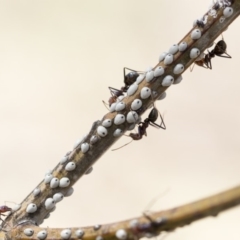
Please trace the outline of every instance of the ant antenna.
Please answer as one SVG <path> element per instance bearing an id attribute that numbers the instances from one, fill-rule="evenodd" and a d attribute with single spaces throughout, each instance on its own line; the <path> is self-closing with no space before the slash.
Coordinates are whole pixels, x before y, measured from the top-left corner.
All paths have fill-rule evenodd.
<path id="1" fill-rule="evenodd" d="M 124 76 L 126 76 L 125 71 L 126 73 L 126 70 L 139 73 L 144 73 L 144 71 L 139 71 L 135 70 L 125 67 L 123 68 L 124 74 Z"/>
<path id="2" fill-rule="evenodd" d="M 120 149 L 126 146 L 132 142 L 134 140 L 132 139 L 131 141 L 125 144 L 120 147 L 119 147 L 111 150 L 114 151 Z M 124 135 L 128 137 L 130 136 L 126 135 Z"/>
<path id="3" fill-rule="evenodd" d="M 107 103 L 103 100 L 102 101 L 102 102 L 108 111 L 110 110 Z"/>
<path id="4" fill-rule="evenodd" d="M 170 191 L 170 187 L 167 187 L 164 191 L 157 195 L 149 202 L 145 208 L 145 209 L 143 213 L 143 214 L 146 218 L 146 213 L 149 212 L 149 211 L 157 201 L 158 199 L 163 197 Z"/>

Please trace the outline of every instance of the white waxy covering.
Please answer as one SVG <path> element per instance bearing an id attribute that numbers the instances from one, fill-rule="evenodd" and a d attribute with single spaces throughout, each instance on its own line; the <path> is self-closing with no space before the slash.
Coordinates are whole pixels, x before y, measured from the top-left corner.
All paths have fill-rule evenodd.
<path id="1" fill-rule="evenodd" d="M 38 188 L 35 188 L 33 192 L 33 195 L 36 196 L 42 191 Z"/>
<path id="2" fill-rule="evenodd" d="M 164 68 L 162 66 L 158 66 L 154 71 L 154 77 L 156 77 L 160 76 L 164 74 Z"/>
<path id="3" fill-rule="evenodd" d="M 117 102 L 118 102 L 122 101 L 125 97 L 126 96 L 122 95 L 117 98 Z"/>
<path id="4" fill-rule="evenodd" d="M 104 137 L 108 134 L 108 132 L 106 128 L 102 126 L 98 126 L 97 130 L 97 134 L 98 132 L 99 136 Z"/>
<path id="5" fill-rule="evenodd" d="M 118 137 L 122 135 L 123 131 L 121 129 L 117 128 L 114 132 L 113 135 L 114 137 Z"/>
<path id="6" fill-rule="evenodd" d="M 135 83 L 138 84 L 142 82 L 145 77 L 145 75 L 143 74 L 139 74 L 139 76 L 137 78 Z"/>
<path id="7" fill-rule="evenodd" d="M 59 186 L 59 179 L 55 177 L 53 178 L 52 179 L 50 183 L 50 188 L 55 188 Z"/>
<path id="8" fill-rule="evenodd" d="M 170 48 L 168 52 L 171 54 L 173 54 L 173 55 L 177 53 L 179 49 L 178 50 L 178 45 L 177 44 L 173 44 Z"/>
<path id="9" fill-rule="evenodd" d="M 81 150 L 84 154 L 85 153 L 89 150 L 90 147 L 88 143 L 82 143 L 81 146 Z"/>
<path id="10" fill-rule="evenodd" d="M 223 11 L 223 13 L 224 17 L 228 18 L 229 17 L 233 14 L 233 8 L 229 7 L 226 7 Z"/>
<path id="11" fill-rule="evenodd" d="M 75 162 L 72 162 L 72 161 L 68 163 L 67 164 L 65 167 L 66 172 L 67 171 L 71 171 L 75 170 L 76 166 Z"/>
<path id="12" fill-rule="evenodd" d="M 127 238 L 127 233 L 124 229 L 121 229 L 117 230 L 117 231 L 115 235 L 119 240 L 126 240 Z"/>
<path id="13" fill-rule="evenodd" d="M 191 33 L 191 38 L 194 40 L 196 40 L 200 38 L 201 36 L 201 31 L 198 29 L 194 29 Z"/>
<path id="14" fill-rule="evenodd" d="M 106 127 L 110 127 L 112 124 L 112 120 L 110 119 L 105 119 L 102 123 L 103 126 Z"/>
<path id="15" fill-rule="evenodd" d="M 81 143 L 82 142 L 86 140 L 86 136 L 82 136 L 81 138 L 76 141 L 73 147 L 74 149 L 78 147 Z"/>
<path id="16" fill-rule="evenodd" d="M 153 80 L 154 76 L 154 71 L 150 70 L 152 71 L 148 71 L 146 74 L 146 82 L 149 82 Z"/>
<path id="17" fill-rule="evenodd" d="M 116 104 L 115 111 L 123 111 L 121 110 L 125 109 L 126 105 L 124 102 L 120 102 Z"/>
<path id="18" fill-rule="evenodd" d="M 50 174 L 46 174 L 44 180 L 45 183 L 48 183 L 52 180 L 53 176 L 53 175 L 49 173 Z"/>
<path id="19" fill-rule="evenodd" d="M 98 141 L 98 137 L 95 135 L 93 135 L 90 139 L 90 144 L 92 144 L 92 145 L 96 143 Z"/>
<path id="20" fill-rule="evenodd" d="M 151 95 L 151 89 L 147 87 L 143 87 L 141 90 L 140 95 L 141 99 L 146 99 L 150 97 Z"/>
<path id="21" fill-rule="evenodd" d="M 179 46 L 179 51 L 182 52 L 186 50 L 188 45 L 186 45 L 188 44 L 184 41 L 180 43 Z"/>
<path id="22" fill-rule="evenodd" d="M 66 229 L 62 230 L 60 234 L 62 239 L 69 239 L 70 238 L 72 233 L 70 229 Z"/>
<path id="23" fill-rule="evenodd" d="M 34 230 L 30 228 L 26 228 L 25 230 L 24 228 L 24 234 L 27 236 L 32 236 L 34 234 Z"/>
<path id="24" fill-rule="evenodd" d="M 130 123 L 136 123 L 138 119 L 138 114 L 134 111 L 129 111 L 127 115 L 127 122 Z"/>
<path id="25" fill-rule="evenodd" d="M 190 58 L 195 59 L 193 58 L 197 58 L 200 54 L 200 50 L 196 48 L 192 48 L 194 49 L 191 49 L 190 54 Z"/>
<path id="26" fill-rule="evenodd" d="M 84 236 L 85 232 L 83 230 L 79 229 L 75 231 L 75 233 L 78 238 L 82 238 Z"/>
<path id="27" fill-rule="evenodd" d="M 135 111 L 139 109 L 139 107 L 140 109 L 142 105 L 142 101 L 139 99 L 135 99 L 131 104 L 131 109 Z"/>
<path id="28" fill-rule="evenodd" d="M 65 177 L 61 178 L 60 181 L 59 186 L 63 188 L 64 188 L 70 185 L 70 181 L 69 178 Z"/>
<path id="29" fill-rule="evenodd" d="M 54 199 L 55 203 L 60 202 L 64 197 L 65 196 L 61 193 L 55 193 L 53 196 L 53 201 Z"/>
<path id="30" fill-rule="evenodd" d="M 119 125 L 125 122 L 125 116 L 122 114 L 117 114 L 114 119 L 114 123 L 115 125 Z"/>
<path id="31" fill-rule="evenodd" d="M 165 58 L 167 54 L 167 52 L 164 52 L 160 54 L 159 58 L 159 62 L 163 61 Z"/>
<path id="32" fill-rule="evenodd" d="M 112 103 L 109 110 L 110 112 L 114 112 L 115 110 L 116 104 L 118 103 L 115 102 L 113 103 Z"/>
<path id="33" fill-rule="evenodd" d="M 45 230 L 41 230 L 43 231 L 38 232 L 37 237 L 38 239 L 43 240 L 47 237 L 47 231 Z"/>
<path id="34" fill-rule="evenodd" d="M 46 199 L 44 205 L 45 203 L 45 207 L 48 211 L 49 210 L 55 207 L 55 202 L 53 198 L 48 198 Z"/>
<path id="35" fill-rule="evenodd" d="M 134 83 L 128 88 L 127 93 L 127 95 L 130 96 L 134 94 L 136 92 L 138 88 L 138 84 Z"/>
<path id="36" fill-rule="evenodd" d="M 174 68 L 173 73 L 175 74 L 179 74 L 183 72 L 184 70 L 184 65 L 182 64 L 177 64 Z"/>
<path id="37" fill-rule="evenodd" d="M 60 161 L 61 164 L 63 164 L 68 160 L 68 156 L 64 156 Z"/>
<path id="38" fill-rule="evenodd" d="M 33 213 L 37 211 L 37 205 L 33 203 L 31 203 L 27 206 L 26 211 L 28 213 Z"/>
<path id="39" fill-rule="evenodd" d="M 166 65 L 170 65 L 173 61 L 173 55 L 171 54 L 167 54 L 164 60 L 164 64 Z"/>
<path id="40" fill-rule="evenodd" d="M 168 87 L 174 82 L 174 78 L 170 75 L 168 75 L 165 77 L 164 78 L 162 82 L 162 86 L 167 87 Z"/>

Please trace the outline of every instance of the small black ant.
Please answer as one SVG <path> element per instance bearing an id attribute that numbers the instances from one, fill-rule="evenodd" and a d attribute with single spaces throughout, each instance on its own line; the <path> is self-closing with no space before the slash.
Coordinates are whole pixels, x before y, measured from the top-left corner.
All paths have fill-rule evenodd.
<path id="1" fill-rule="evenodd" d="M 123 96 L 126 91 L 122 90 L 122 87 L 121 90 L 116 89 L 112 87 L 108 87 L 112 96 L 110 97 L 108 101 L 109 105 L 109 107 L 114 103 L 116 102 L 118 97 L 121 96 Z"/>
<path id="2" fill-rule="evenodd" d="M 137 79 L 139 75 L 140 71 L 137 71 L 124 67 L 123 72 L 124 70 L 124 82 L 125 86 L 120 89 L 123 90 L 126 92 L 130 85 L 132 85 Z M 130 72 L 126 74 L 126 70 L 129 70 Z"/>
<path id="3" fill-rule="evenodd" d="M 158 219 L 154 220 L 148 215 L 145 213 L 143 214 L 146 219 L 150 221 L 148 222 L 136 224 L 132 229 L 135 235 L 136 234 L 138 236 L 146 236 L 146 234 L 149 234 L 149 237 L 151 237 L 155 236 L 159 234 L 159 228 L 165 225 L 167 221 L 167 219 L 163 217 L 159 217 Z"/>
<path id="4" fill-rule="evenodd" d="M 218 41 L 213 50 L 212 50 L 206 54 L 200 59 L 194 62 L 197 64 L 197 65 L 205 68 L 212 69 L 211 59 L 215 57 L 216 56 L 226 58 L 231 58 L 231 56 L 226 52 L 227 46 L 226 42 L 222 39 L 223 40 Z M 224 54 L 226 55 L 223 55 Z"/>
<path id="5" fill-rule="evenodd" d="M 212 69 L 211 59 L 216 56 L 226 58 L 231 58 L 231 56 L 226 52 L 227 46 L 226 42 L 222 39 L 223 40 L 218 41 L 216 45 L 213 50 L 209 52 L 208 50 L 208 54 L 206 54 L 204 59 L 205 61 L 205 65 L 206 63 L 207 68 Z M 223 55 L 224 54 L 226 55 Z"/>
<path id="6" fill-rule="evenodd" d="M 108 99 L 109 107 L 112 105 L 113 102 L 114 104 L 119 96 L 123 96 L 126 91 L 127 93 L 128 88 L 135 82 L 139 75 L 140 71 L 136 71 L 125 67 L 123 68 L 124 80 L 124 84 L 125 84 L 120 90 L 112 87 L 108 87 L 112 96 Z M 132 71 L 126 74 L 126 70 Z"/>
<path id="7" fill-rule="evenodd" d="M 11 211 L 13 210 L 5 205 L 2 206 L 0 206 L 0 220 L 3 222 L 5 221 L 1 218 L 1 216 L 7 216 L 3 214 L 3 213 L 10 211 Z"/>
<path id="8" fill-rule="evenodd" d="M 154 127 L 164 129 L 165 131 L 166 127 L 164 121 L 161 115 L 155 107 L 153 107 L 147 118 L 142 122 L 138 123 L 138 133 L 130 133 L 129 136 L 134 140 L 138 140 L 142 139 L 143 135 L 147 136 L 147 134 L 146 130 L 148 127 L 150 125 Z M 156 123 L 154 122 L 157 120 L 158 116 L 159 113 L 161 120 L 161 124 L 159 125 Z"/>
<path id="9" fill-rule="evenodd" d="M 197 26 L 201 28 L 204 28 L 205 24 L 202 20 L 197 20 L 196 23 Z"/>
<path id="10" fill-rule="evenodd" d="M 159 129 L 162 128 L 160 129 L 166 130 L 166 127 L 162 116 L 158 110 L 154 107 L 153 107 L 147 118 L 142 122 L 139 122 L 138 125 L 138 133 L 131 133 L 128 135 L 124 135 L 132 138 L 132 139 L 130 142 L 116 149 L 111 150 L 114 151 L 119 149 L 129 144 L 134 140 L 141 140 L 144 135 L 147 136 L 147 134 L 146 130 L 148 127 L 150 125 Z M 160 115 L 161 120 L 161 124 L 160 125 L 154 122 L 158 119 L 158 115 Z"/>
<path id="11" fill-rule="evenodd" d="M 217 1 L 213 7 L 213 9 L 217 11 L 220 7 L 220 5 Z"/>

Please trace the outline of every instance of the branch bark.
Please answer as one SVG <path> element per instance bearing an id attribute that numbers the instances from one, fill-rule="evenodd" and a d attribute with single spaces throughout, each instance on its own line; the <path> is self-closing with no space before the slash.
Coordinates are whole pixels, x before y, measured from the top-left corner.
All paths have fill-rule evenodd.
<path id="1" fill-rule="evenodd" d="M 152 98 L 150 97 L 146 99 L 141 98 L 141 91 L 144 86 L 155 92 L 154 100 L 156 100 L 161 94 L 167 90 L 169 86 L 163 86 L 162 84 L 165 77 L 169 75 L 174 77 L 176 80 L 181 74 L 173 74 L 176 64 L 182 64 L 184 67 L 184 71 L 180 73 L 182 74 L 197 58 L 190 58 L 191 49 L 196 48 L 202 53 L 205 49 L 209 47 L 214 40 L 237 18 L 240 12 L 240 0 L 236 0 L 231 6 L 233 10 L 233 14 L 222 21 L 223 15 L 223 11 L 227 8 L 218 8 L 215 16 L 212 16 L 207 13 L 203 14 L 208 16 L 207 22 L 203 29 L 199 29 L 201 32 L 201 37 L 198 39 L 193 39 L 191 35 L 193 30 L 199 28 L 197 27 L 192 28 L 179 43 L 183 42 L 183 41 L 187 43 L 187 48 L 185 51 L 177 52 L 174 56 L 173 62 L 171 64 L 167 65 L 162 62 L 158 63 L 153 70 L 160 66 L 164 69 L 164 74 L 149 81 L 143 81 L 138 85 L 137 90 L 133 95 L 129 95 L 122 100 L 126 105 L 125 109 L 119 112 L 108 112 L 101 120 L 94 123 L 88 134 L 78 146 L 77 146 L 68 154 L 64 158 L 52 171 L 50 176 L 59 180 L 61 185 L 64 181 L 64 185 L 55 187 L 50 187 L 50 183 L 44 180 L 35 188 L 40 191 L 37 195 L 35 191 L 31 192 L 21 204 L 19 209 L 10 215 L 3 224 L 4 229 L 12 225 L 14 230 L 15 227 L 27 223 L 33 225 L 40 225 L 48 215 L 54 208 L 55 202 L 51 208 L 46 207 L 46 200 L 49 199 L 51 200 L 55 194 L 59 193 L 65 196 L 70 194 L 71 188 L 76 181 L 81 178 L 112 144 L 119 139 L 120 136 L 115 137 L 114 134 L 117 129 L 121 130 L 122 134 L 128 130 L 131 124 L 126 121 L 121 124 L 113 124 L 107 128 L 107 133 L 105 137 L 99 132 L 98 127 L 102 125 L 103 120 L 108 119 L 113 123 L 116 119 L 117 114 L 122 114 L 125 116 L 132 108 L 132 102 L 136 99 L 141 99 L 142 103 L 142 107 L 137 110 L 138 115 L 143 114 L 148 107 L 152 104 Z M 67 170 L 66 166 L 69 162 L 74 163 L 77 167 L 72 170 Z M 32 204 L 36 205 L 36 209 L 33 213 L 25 210 Z M 8 234 L 12 239 L 16 238 L 19 233 L 15 234 L 13 230 L 8 232 Z M 82 144 L 91 147 L 84 153 Z M 94 135 L 97 142 L 93 144 L 91 139 Z M 65 180 L 67 181 L 65 185 Z"/>
<path id="2" fill-rule="evenodd" d="M 65 229 L 63 228 L 40 228 L 26 223 L 15 227 L 8 232 L 8 239 L 17 239 L 21 240 L 30 239 L 24 234 L 24 230 L 30 228 L 34 233 L 31 237 L 32 240 L 38 239 L 37 234 L 42 231 L 47 231 L 47 239 L 63 239 L 61 233 L 65 230 L 71 230 L 71 239 L 78 239 L 76 232 L 81 230 L 84 234 L 84 240 L 94 240 L 101 237 L 101 238 L 106 240 L 115 239 L 118 231 L 123 231 L 127 234 L 125 239 L 132 240 L 138 239 L 142 237 L 159 235 L 162 231 L 172 231 L 176 228 L 185 226 L 200 219 L 210 216 L 216 217 L 221 212 L 240 204 L 240 186 L 236 187 L 231 189 L 204 199 L 170 209 L 157 212 L 146 216 L 142 216 L 115 223 L 103 225 L 98 228 L 94 226 L 78 228 L 69 228 Z"/>

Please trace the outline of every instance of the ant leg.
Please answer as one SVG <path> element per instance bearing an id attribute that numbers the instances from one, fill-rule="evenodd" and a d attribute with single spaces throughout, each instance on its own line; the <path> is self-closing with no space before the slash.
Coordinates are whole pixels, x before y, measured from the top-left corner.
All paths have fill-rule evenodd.
<path id="1" fill-rule="evenodd" d="M 233 58 L 226 52 L 222 53 L 227 55 L 223 56 L 225 55 L 214 54 L 217 55 L 218 57 L 229 58 Z"/>
<path id="2" fill-rule="evenodd" d="M 195 61 L 190 67 L 190 72 L 192 72 L 194 68 L 195 64 Z"/>
<path id="3" fill-rule="evenodd" d="M 205 64 L 208 69 L 212 69 L 211 58 L 212 58 L 209 51 L 208 50 L 208 54 L 206 54 L 204 60 Z"/>
<path id="4" fill-rule="evenodd" d="M 161 121 L 160 125 L 154 122 L 149 122 L 150 125 L 157 128 L 162 128 L 160 129 L 166 130 L 166 126 L 164 122 L 164 120 L 160 112 L 157 110 L 159 115 L 160 115 Z"/>
<path id="5" fill-rule="evenodd" d="M 146 212 L 145 212 L 143 212 L 143 216 L 148 219 L 152 224 L 153 220 Z"/>
<path id="6" fill-rule="evenodd" d="M 110 110 L 107 103 L 103 100 L 102 101 L 104 105 L 107 109 L 109 111 Z"/>
<path id="7" fill-rule="evenodd" d="M 163 118 L 160 112 L 159 113 L 161 120 L 161 125 L 160 125 L 162 129 L 166 130 L 166 126 Z M 163 126 L 162 127 L 162 125 L 163 125 Z"/>
<path id="8" fill-rule="evenodd" d="M 116 96 L 115 92 L 118 92 L 118 93 L 121 92 L 121 90 L 112 87 L 108 87 L 112 96 Z M 115 92 L 114 92 L 115 91 Z"/>
<path id="9" fill-rule="evenodd" d="M 124 67 L 123 71 L 124 69 L 124 76 L 126 76 L 125 71 L 126 70 L 135 72 L 139 73 L 143 73 L 145 71 L 139 71 L 135 70 L 125 67 Z"/>
<path id="10" fill-rule="evenodd" d="M 209 67 L 208 65 L 209 69 L 213 70 L 212 69 L 211 59 L 211 57 L 209 60 Z"/>
<path id="11" fill-rule="evenodd" d="M 134 140 L 132 139 L 131 141 L 125 144 L 120 147 L 113 149 L 111 150 L 114 151 L 120 149 L 126 146 L 132 142 Z M 130 136 L 126 135 L 124 136 L 128 136 L 128 137 Z"/>

